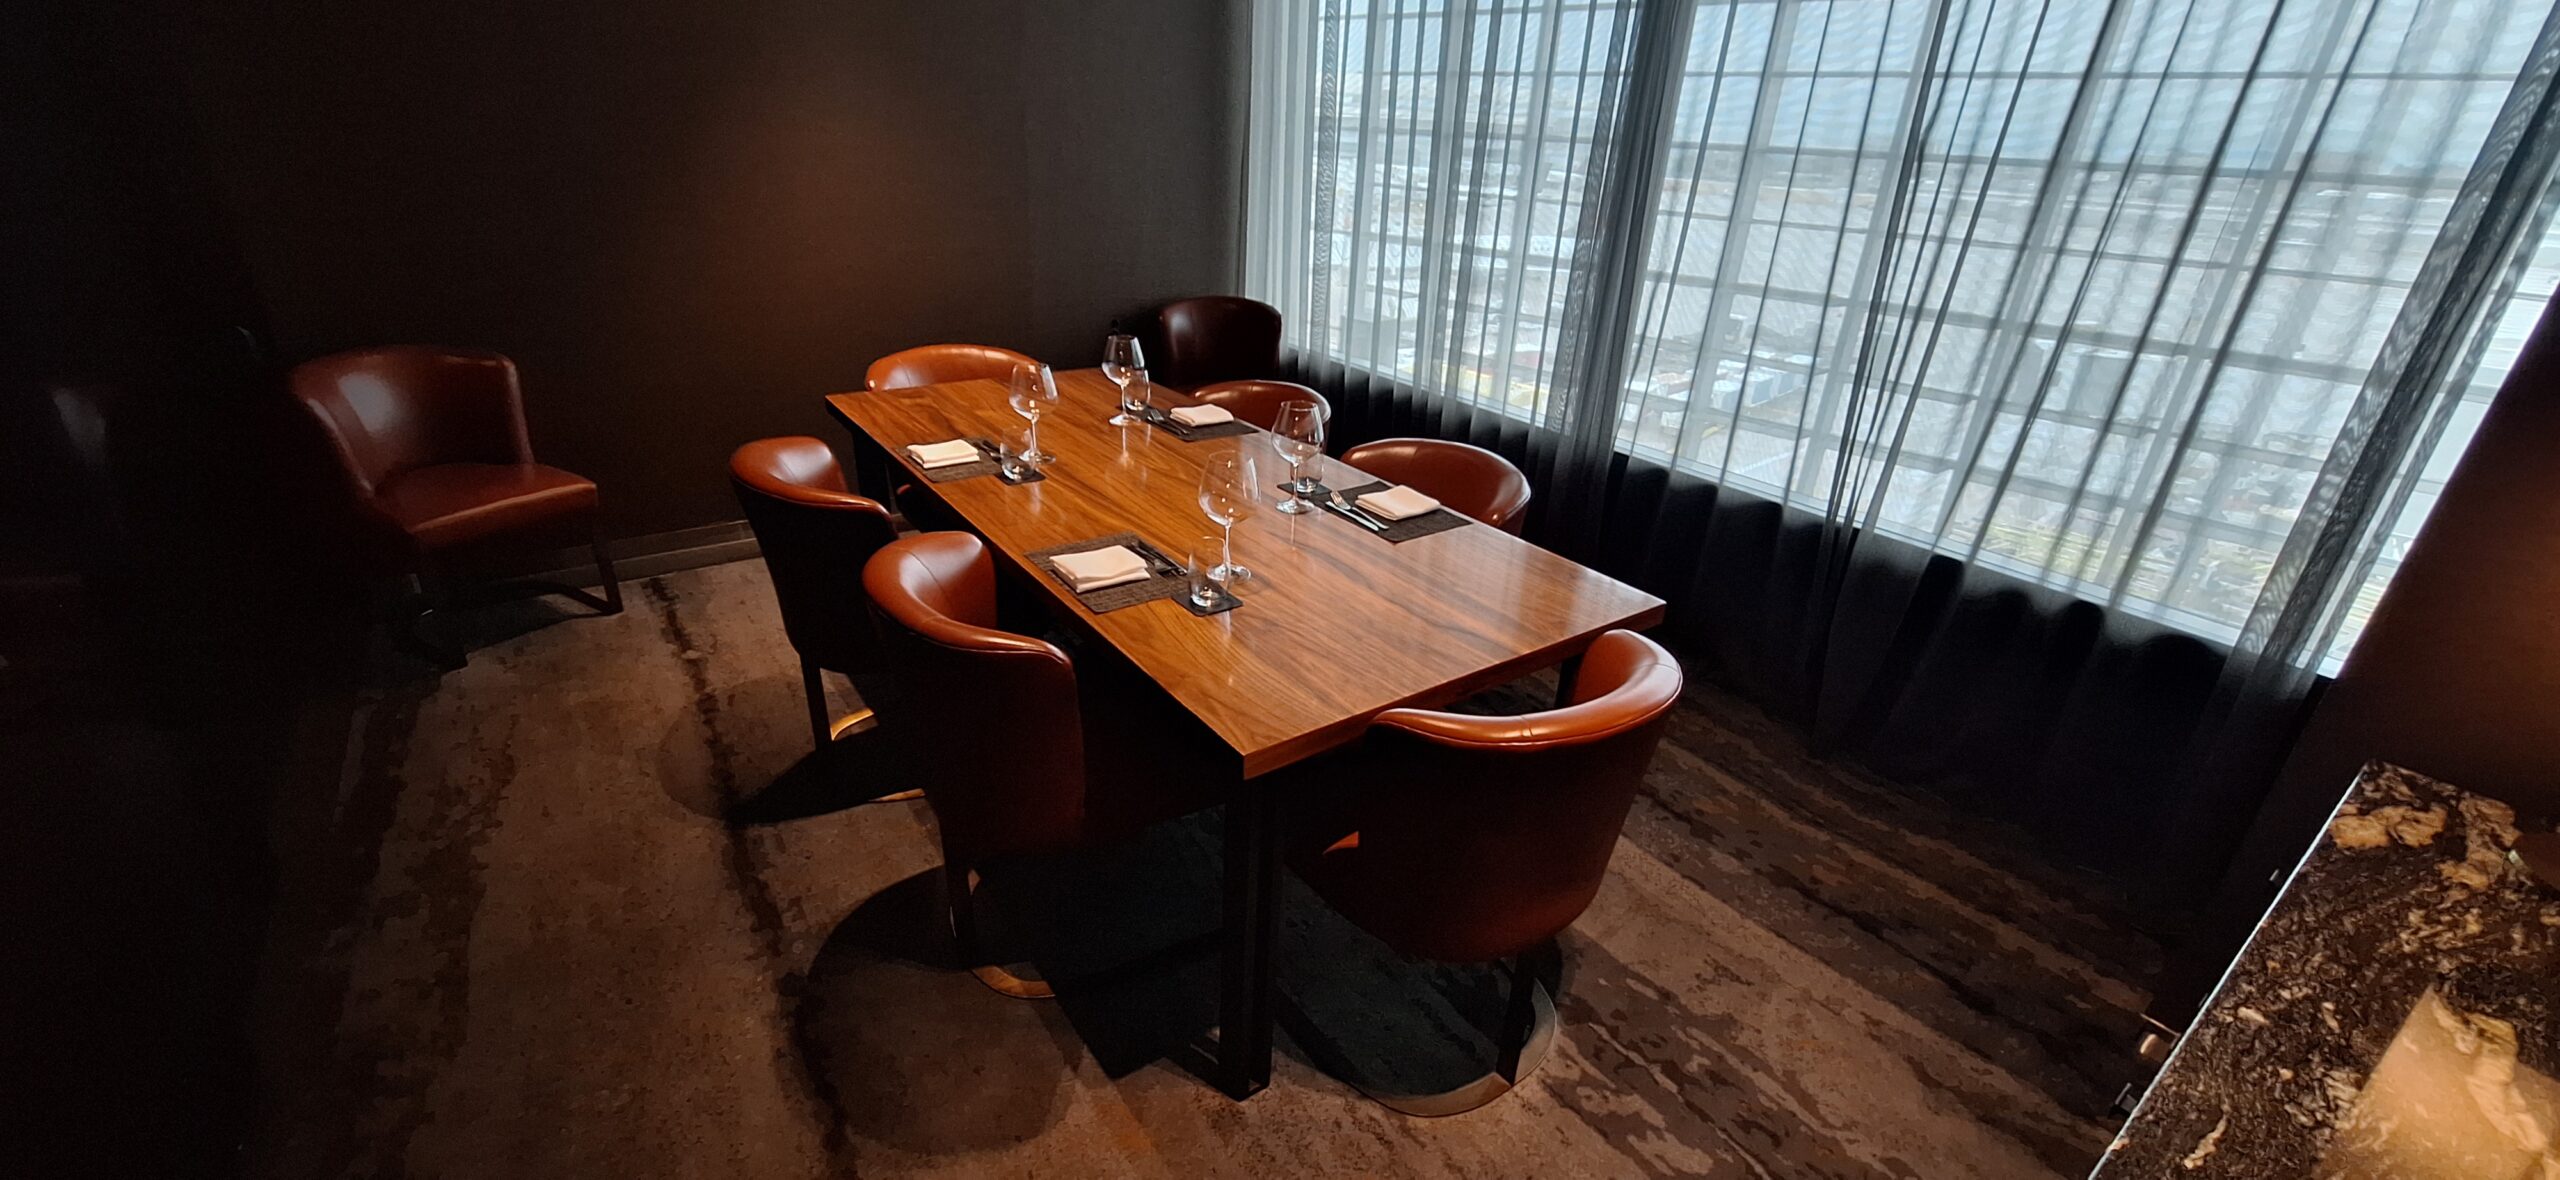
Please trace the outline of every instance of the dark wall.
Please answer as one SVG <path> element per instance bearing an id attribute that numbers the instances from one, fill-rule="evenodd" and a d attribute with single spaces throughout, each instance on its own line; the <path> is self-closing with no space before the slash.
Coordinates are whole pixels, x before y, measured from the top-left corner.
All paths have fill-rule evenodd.
<path id="1" fill-rule="evenodd" d="M 2209 991 L 2367 760 L 2379 759 L 2507 800 L 2531 814 L 2560 818 L 2560 316 L 2548 308 L 2335 682 L 2324 693 L 2295 746 L 2237 861 L 2191 947 L 2172 960 L 2154 1003 L 2154 1016 L 2181 1027 Z"/>
<path id="2" fill-rule="evenodd" d="M 2337 797 L 2345 781 L 2368 757 L 2384 759 L 2547 815 L 2560 815 L 2560 321 L 2548 311 L 2498 396 L 2335 684 L 2330 687 L 2286 767 L 2285 786 Z"/>
<path id="3" fill-rule="evenodd" d="M 392 340 L 501 349 L 522 365 L 538 453 L 605 486 L 609 530 L 627 536 L 734 518 L 721 464 L 736 442 L 773 433 L 837 434 L 817 395 L 856 386 L 874 356 L 939 339 L 1003 343 L 1068 366 L 1091 363 L 1108 320 L 1167 298 L 1232 286 L 1242 119 L 1230 85 L 1240 68 L 1232 0 L 850 2 L 846 0 L 591 0 L 281 1 L 189 13 L 180 26 L 190 107 L 284 360 Z"/>

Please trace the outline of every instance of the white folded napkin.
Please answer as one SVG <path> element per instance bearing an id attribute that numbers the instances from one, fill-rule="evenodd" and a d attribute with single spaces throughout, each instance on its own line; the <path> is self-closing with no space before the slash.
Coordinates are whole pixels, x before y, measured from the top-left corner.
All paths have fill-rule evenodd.
<path id="1" fill-rule="evenodd" d="M 1384 520 L 1399 521 L 1431 512 L 1442 507 L 1437 500 L 1407 486 L 1399 485 L 1382 490 L 1363 494 L 1353 501 L 1358 507 Z"/>
<path id="2" fill-rule="evenodd" d="M 978 447 L 966 440 L 951 440 L 937 443 L 910 445 L 906 448 L 911 457 L 921 466 L 929 469 L 949 466 L 975 461 L 982 457 Z"/>
<path id="3" fill-rule="evenodd" d="M 1212 405 L 1178 407 L 1170 411 L 1168 416 L 1181 425 L 1191 428 L 1222 424 L 1233 420 L 1233 415 L 1225 409 Z"/>
<path id="4" fill-rule="evenodd" d="M 1151 571 L 1145 560 L 1126 546 L 1115 545 L 1104 548 L 1055 556 L 1050 560 L 1076 592 L 1080 593 L 1141 580 L 1149 576 Z"/>

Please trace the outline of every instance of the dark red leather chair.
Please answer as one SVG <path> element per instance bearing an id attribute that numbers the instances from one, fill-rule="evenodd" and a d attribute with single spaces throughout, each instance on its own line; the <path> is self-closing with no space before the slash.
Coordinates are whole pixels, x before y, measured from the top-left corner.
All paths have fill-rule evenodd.
<path id="1" fill-rule="evenodd" d="M 1320 414 L 1329 422 L 1332 415 L 1330 404 L 1318 391 L 1300 384 L 1277 380 L 1244 379 L 1216 382 L 1191 391 L 1199 400 L 1225 409 L 1239 419 L 1266 430 L 1272 429 L 1281 405 L 1294 400 L 1311 401 L 1319 407 Z"/>
<path id="2" fill-rule="evenodd" d="M 317 419 L 346 482 L 373 557 L 403 574 L 441 572 L 463 551 L 505 543 L 587 542 L 601 580 L 605 613 L 619 613 L 622 600 L 608 549 L 595 528 L 597 485 L 573 473 L 536 462 L 530 445 L 517 369 L 505 355 L 417 346 L 391 346 L 328 355 L 296 366 L 289 378 L 290 391 Z"/>
<path id="3" fill-rule="evenodd" d="M 975 379 L 1008 380 L 1016 364 L 1038 363 L 1025 354 L 994 346 L 967 344 L 936 344 L 910 348 L 881 357 L 870 365 L 865 376 L 868 390 L 894 389 Z"/>
<path id="4" fill-rule="evenodd" d="M 1515 466 L 1494 452 L 1467 444 L 1433 439 L 1402 438 L 1373 441 L 1345 451 L 1340 457 L 1343 462 L 1388 482 L 1411 486 L 1440 501 L 1448 509 L 1517 535 L 1533 492 L 1525 475 Z"/>
<path id="5" fill-rule="evenodd" d="M 832 670 L 853 680 L 868 705 L 877 706 L 882 695 L 876 676 L 888 663 L 863 584 L 863 567 L 876 552 L 897 537 L 886 507 L 849 491 L 833 451 L 820 439 L 797 436 L 756 440 L 737 448 L 730 461 L 731 484 L 757 541 L 776 594 L 786 633 L 799 656 L 815 742 L 824 750 L 845 725 L 830 721 L 820 670 Z"/>
<path id="6" fill-rule="evenodd" d="M 1237 780 L 1240 769 L 1223 743 L 1137 673 L 1107 668 L 1080 669 L 1065 651 L 1045 640 L 1000 629 L 994 564 L 983 542 L 964 532 L 914 534 L 885 546 L 868 562 L 863 579 L 900 676 L 912 694 L 926 798 L 937 814 L 953 928 L 965 962 L 990 986 L 1011 996 L 1049 995 L 1049 988 L 982 962 L 971 903 L 975 871 L 1006 858 L 1059 852 L 1116 839 L 1219 802 Z"/>
<path id="7" fill-rule="evenodd" d="M 1553 939 L 1587 908 L 1599 888 L 1621 827 L 1684 683 L 1679 663 L 1654 641 L 1632 632 L 1612 630 L 1592 643 L 1561 707 L 1517 716 L 1482 716 L 1397 708 L 1378 714 L 1360 744 L 1296 770 L 1311 784 L 1293 821 L 1286 851 L 1293 870 L 1341 914 L 1400 953 L 1443 962 L 1511 961 L 1511 1000 L 1498 1069 L 1506 1084 L 1520 1076 Z"/>
<path id="8" fill-rule="evenodd" d="M 1162 353 L 1150 378 L 1181 391 L 1213 383 L 1244 378 L 1269 378 L 1280 373 L 1281 312 L 1266 303 L 1235 296 L 1204 296 L 1175 301 L 1159 309 L 1158 328 Z"/>

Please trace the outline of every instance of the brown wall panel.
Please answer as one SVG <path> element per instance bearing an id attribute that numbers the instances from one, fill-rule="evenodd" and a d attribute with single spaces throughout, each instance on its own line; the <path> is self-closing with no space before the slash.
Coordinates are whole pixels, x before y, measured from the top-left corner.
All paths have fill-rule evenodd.
<path id="1" fill-rule="evenodd" d="M 178 20 L 190 110 L 285 360 L 386 340 L 498 348 L 522 364 L 539 452 L 604 484 L 610 528 L 631 535 L 734 517 L 720 463 L 736 441 L 779 432 L 831 433 L 817 395 L 854 385 L 874 355 L 916 343 L 962 338 L 1019 347 L 1062 363 L 1088 363 L 1110 318 L 1173 297 L 1232 285 L 1237 201 L 1234 16 L 1225 0 L 862 2 L 819 0 L 362 3 L 287 0 L 193 8 Z"/>

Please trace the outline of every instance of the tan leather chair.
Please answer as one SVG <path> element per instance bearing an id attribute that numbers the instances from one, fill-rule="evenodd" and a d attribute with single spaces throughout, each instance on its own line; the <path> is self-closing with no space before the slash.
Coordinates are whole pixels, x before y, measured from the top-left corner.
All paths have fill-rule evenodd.
<path id="1" fill-rule="evenodd" d="M 1656 642 L 1632 632 L 1612 630 L 1591 644 L 1560 708 L 1518 716 L 1481 716 L 1392 708 L 1375 717 L 1361 743 L 1298 770 L 1312 785 L 1292 822 L 1286 850 L 1291 867 L 1337 911 L 1400 953 L 1445 962 L 1511 961 L 1511 1004 L 1501 1044 L 1500 1077 L 1514 1083 L 1537 1017 L 1543 970 L 1554 938 L 1587 908 L 1599 888 L 1621 827 L 1684 683 L 1679 663 Z"/>
<path id="2" fill-rule="evenodd" d="M 820 671 L 832 670 L 853 680 L 869 706 L 879 704 L 876 677 L 888 664 L 863 585 L 863 568 L 873 554 L 896 538 L 896 529 L 884 505 L 850 492 L 833 451 L 819 438 L 797 436 L 755 440 L 736 449 L 729 464 L 732 487 L 756 538 L 778 600 L 786 634 L 799 655 L 813 734 L 820 750 L 862 714 L 831 722 Z"/>
<path id="3" fill-rule="evenodd" d="M 974 872 L 1004 858 L 1053 853 L 1133 835 L 1152 824 L 1221 802 L 1240 771 L 1224 744 L 1134 671 L 1097 667 L 1084 674 L 1059 646 L 998 626 L 996 568 L 983 542 L 966 532 L 914 534 L 883 547 L 865 567 L 864 582 L 900 676 L 912 693 L 926 799 L 938 816 L 953 927 L 965 961 L 990 987 L 1013 996 L 1049 995 L 1049 988 L 982 961 L 971 904 Z"/>
<path id="4" fill-rule="evenodd" d="M 391 346 L 328 355 L 298 365 L 289 376 L 290 391 L 316 419 L 328 440 L 377 560 L 403 573 L 439 572 L 453 554 L 484 545 L 587 540 L 603 588 L 602 610 L 618 614 L 622 600 L 608 549 L 594 528 L 599 493 L 594 482 L 534 461 L 517 370 L 505 355 L 417 346 Z M 459 665 L 460 652 L 446 652 L 447 662 Z"/>
<path id="5" fill-rule="evenodd" d="M 1272 429 L 1281 405 L 1294 400 L 1310 401 L 1316 404 L 1322 417 L 1329 422 L 1332 415 L 1330 404 L 1318 391 L 1300 384 L 1277 380 L 1246 379 L 1211 383 L 1191 392 L 1202 401 L 1225 409 L 1239 419 L 1266 430 Z"/>
<path id="6" fill-rule="evenodd" d="M 875 360 L 866 373 L 867 388 L 876 391 L 978 379 L 1008 382 L 1016 365 L 1037 362 L 1027 355 L 1000 347 L 971 344 L 933 344 L 906 349 Z M 961 520 L 926 483 L 901 483 L 891 490 L 892 499 L 911 523 L 926 530 L 961 528 Z"/>
<path id="7" fill-rule="evenodd" d="M 1369 442 L 1343 452 L 1341 461 L 1381 479 L 1417 488 L 1453 511 L 1517 535 L 1533 493 L 1527 478 L 1518 468 L 1494 452 L 1463 443 L 1421 438 L 1398 438 Z"/>
<path id="8" fill-rule="evenodd" d="M 1281 314 L 1276 308 L 1255 300 L 1233 296 L 1203 296 L 1175 301 L 1159 309 L 1158 328 L 1163 356 L 1157 357 L 1152 379 L 1170 387 L 1188 391 L 1212 383 L 1244 378 L 1268 378 L 1280 372 Z"/>
<path id="9" fill-rule="evenodd" d="M 937 344 L 910 348 L 881 357 L 869 366 L 866 376 L 868 390 L 893 389 L 977 379 L 1008 381 L 1015 365 L 1036 362 L 1029 356 L 1001 347 L 970 344 Z"/>

